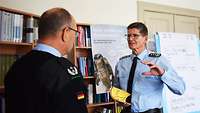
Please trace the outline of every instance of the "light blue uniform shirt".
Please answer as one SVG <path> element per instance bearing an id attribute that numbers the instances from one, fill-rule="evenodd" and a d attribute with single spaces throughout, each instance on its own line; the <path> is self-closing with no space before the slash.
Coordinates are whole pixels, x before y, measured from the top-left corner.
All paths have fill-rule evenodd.
<path id="1" fill-rule="evenodd" d="M 61 53 L 56 49 L 51 46 L 44 44 L 38 43 L 40 44 L 37 44 L 35 48 L 32 49 L 35 50 L 47 52 L 54 55 L 54 56 L 61 57 Z"/>
<path id="2" fill-rule="evenodd" d="M 135 72 L 133 83 L 132 92 L 131 106 L 132 112 L 142 112 L 150 109 L 157 108 L 161 108 L 162 106 L 162 96 L 164 84 L 166 84 L 171 91 L 176 94 L 180 95 L 184 93 L 185 89 L 185 84 L 182 78 L 179 76 L 177 74 L 170 64 L 169 63 L 163 56 L 157 57 L 149 57 L 149 54 L 147 50 L 144 50 L 142 53 L 137 56 L 140 60 L 137 60 L 137 66 Z M 121 58 L 120 59 L 115 68 L 115 76 L 113 84 L 114 86 L 118 87 L 127 91 L 127 86 L 130 70 L 131 69 L 132 61 L 135 56 L 136 55 L 132 54 Z M 150 61 L 161 67 L 165 70 L 164 74 L 161 76 L 154 76 L 144 75 L 141 73 L 150 71 L 149 66 L 145 65 L 146 64 L 141 63 L 141 60 Z"/>

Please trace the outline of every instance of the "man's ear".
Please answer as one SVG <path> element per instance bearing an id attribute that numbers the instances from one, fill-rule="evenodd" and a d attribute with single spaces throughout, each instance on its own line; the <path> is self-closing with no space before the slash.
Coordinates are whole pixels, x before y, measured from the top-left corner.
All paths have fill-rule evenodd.
<path id="1" fill-rule="evenodd" d="M 68 29 L 64 29 L 62 33 L 62 41 L 66 42 L 68 37 Z"/>

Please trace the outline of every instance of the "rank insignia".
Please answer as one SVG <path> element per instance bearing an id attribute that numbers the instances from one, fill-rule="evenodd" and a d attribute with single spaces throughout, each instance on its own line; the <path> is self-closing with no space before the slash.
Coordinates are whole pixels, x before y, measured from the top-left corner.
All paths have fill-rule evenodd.
<path id="1" fill-rule="evenodd" d="M 161 53 L 153 53 L 155 52 L 151 53 L 150 52 L 149 57 L 160 57 L 161 55 Z"/>
<path id="2" fill-rule="evenodd" d="M 78 71 L 76 67 L 69 67 L 67 70 L 69 74 L 73 75 L 77 75 L 78 73 Z"/>
<path id="3" fill-rule="evenodd" d="M 126 55 L 128 56 L 124 56 L 120 58 L 120 60 L 130 57 L 132 55 Z"/>

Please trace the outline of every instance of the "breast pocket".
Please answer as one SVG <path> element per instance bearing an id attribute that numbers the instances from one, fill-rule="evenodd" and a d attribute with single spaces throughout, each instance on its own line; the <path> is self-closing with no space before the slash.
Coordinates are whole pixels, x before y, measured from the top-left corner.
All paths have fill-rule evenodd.
<path id="1" fill-rule="evenodd" d="M 124 74 L 122 75 L 121 75 L 119 79 L 120 81 L 120 87 L 124 89 L 126 89 L 127 85 L 127 83 L 129 75 Z"/>
<path id="2" fill-rule="evenodd" d="M 156 85 L 161 84 L 161 80 L 159 76 L 146 76 L 145 78 L 144 76 L 144 80 L 147 84 L 148 83 L 152 85 Z"/>

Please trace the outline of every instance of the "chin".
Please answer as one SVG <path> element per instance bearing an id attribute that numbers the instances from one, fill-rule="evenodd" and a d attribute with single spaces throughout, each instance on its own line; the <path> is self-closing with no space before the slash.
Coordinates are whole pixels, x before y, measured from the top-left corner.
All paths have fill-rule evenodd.
<path id="1" fill-rule="evenodd" d="M 134 46 L 130 46 L 128 47 L 132 50 L 136 49 L 136 47 Z"/>

